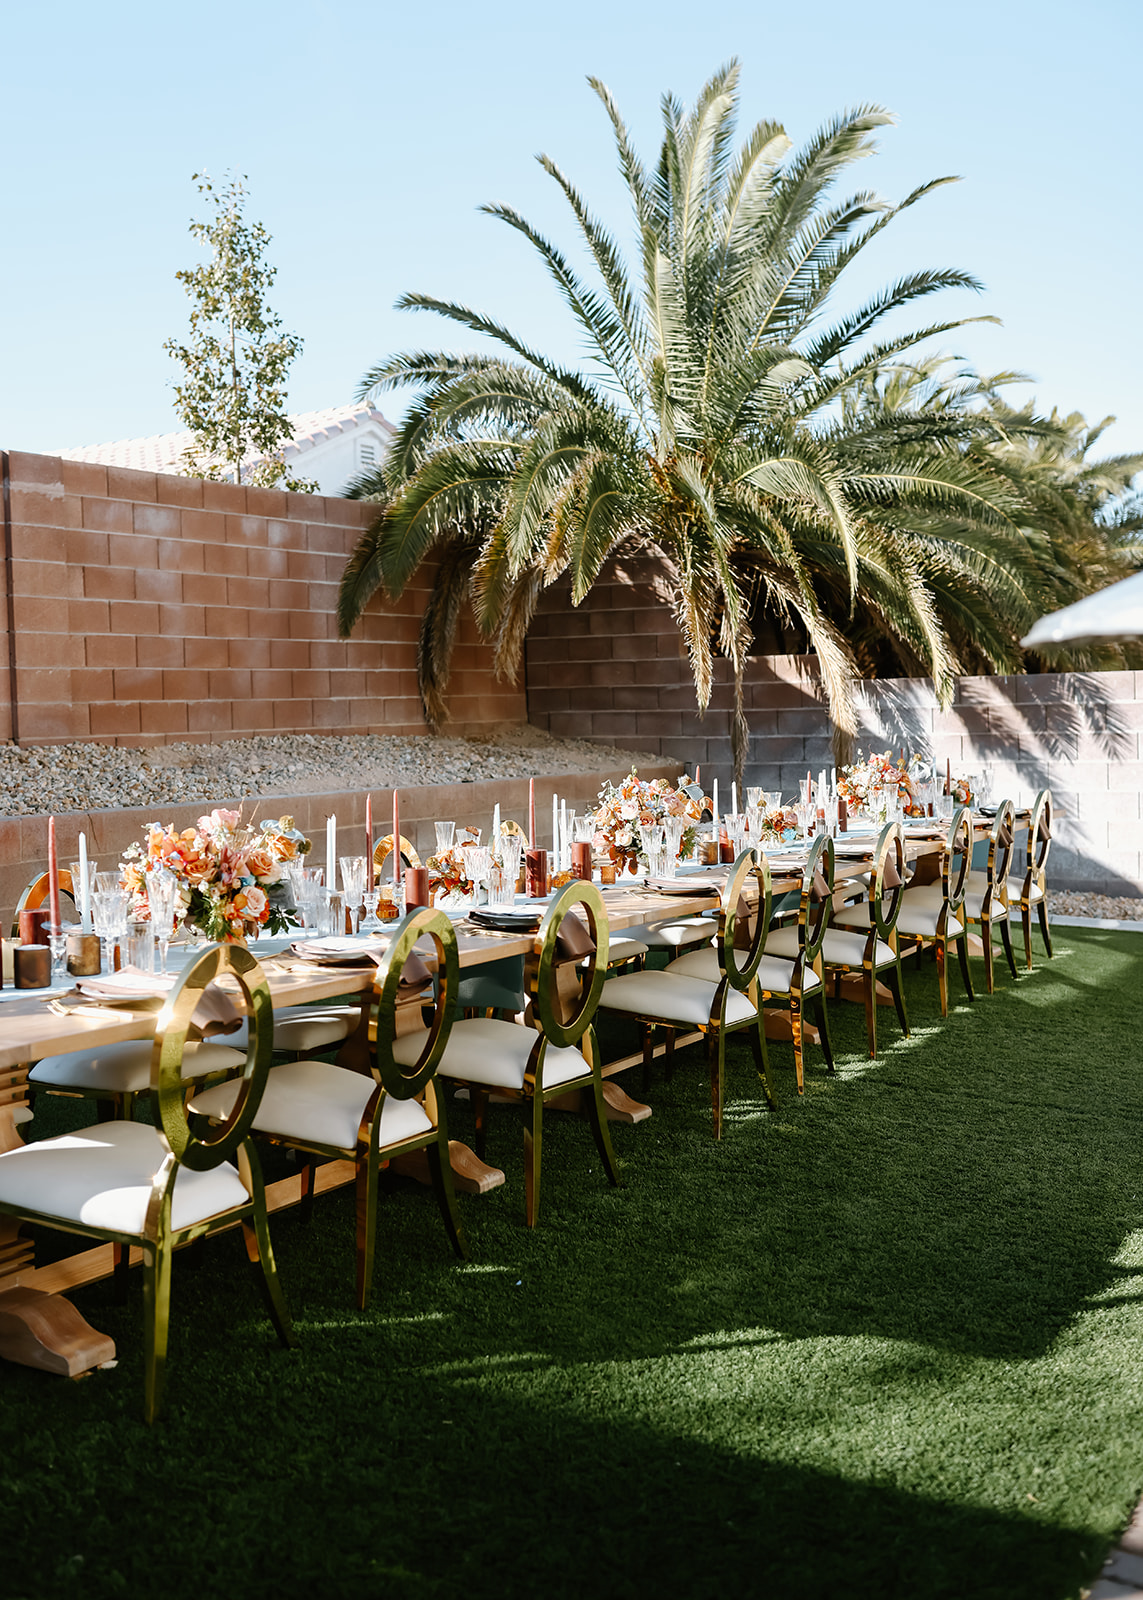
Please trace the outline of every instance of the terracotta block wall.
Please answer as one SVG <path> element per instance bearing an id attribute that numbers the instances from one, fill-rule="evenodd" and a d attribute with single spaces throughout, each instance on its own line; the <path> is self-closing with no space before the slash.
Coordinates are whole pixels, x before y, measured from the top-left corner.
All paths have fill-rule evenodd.
<path id="1" fill-rule="evenodd" d="M 1043 787 L 1051 787 L 1058 808 L 1051 881 L 1057 886 L 1133 895 L 1143 892 L 1143 672 L 962 678 L 949 711 L 941 710 L 929 680 L 881 680 L 861 685 L 859 742 L 866 750 L 904 747 L 936 755 L 964 773 L 992 763 L 1000 791 L 1025 804 Z M 696 713 L 693 680 L 669 610 L 658 591 L 654 564 L 634 562 L 614 565 L 577 610 L 562 585 L 547 592 L 530 631 L 527 649 L 528 719 L 553 733 L 608 741 L 623 738 L 691 770 L 702 763 L 704 784 L 716 776 L 728 796 L 732 772 L 727 713 L 732 703 L 729 666 L 719 661 L 711 709 L 703 718 Z M 799 777 L 833 763 L 828 720 L 813 657 L 756 657 L 751 663 L 745 692 L 752 739 L 745 780 L 793 794 Z"/>
<path id="2" fill-rule="evenodd" d="M 117 469 L 12 451 L 9 462 L 18 734 L 21 745 L 88 739 L 140 747 L 184 739 L 214 741 L 263 732 L 424 733 L 416 684 L 416 638 L 428 581 L 423 574 L 393 610 L 374 602 L 350 641 L 337 638 L 335 599 L 344 562 L 370 517 L 370 508 L 356 502 Z M 525 694 L 495 681 L 487 649 L 468 620 L 456 649 L 458 690 L 452 701 L 453 731 L 470 732 L 492 723 L 525 720 Z M 0 607 L 0 737 L 12 737 L 6 610 Z"/>

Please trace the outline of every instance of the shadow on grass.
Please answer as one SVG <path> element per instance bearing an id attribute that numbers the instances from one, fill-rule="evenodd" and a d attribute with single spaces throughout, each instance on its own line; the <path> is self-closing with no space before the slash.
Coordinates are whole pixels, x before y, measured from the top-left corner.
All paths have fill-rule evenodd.
<path id="1" fill-rule="evenodd" d="M 122 1309 L 96 1284 L 73 1298 L 121 1346 L 120 1368 L 73 1386 L 5 1368 L 0 1501 L 22 1531 L 4 1585 L 11 1596 L 182 1594 L 270 1594 L 303 1581 L 329 1595 L 642 1595 L 668 1584 L 679 1595 L 1020 1596 L 1049 1600 L 1077 1594 L 1139 1491 L 1142 1396 L 1131 1356 L 1143 1329 L 1134 1265 L 1117 1259 L 1142 1222 L 1137 935 L 1060 939 L 1058 960 L 940 1023 L 932 967 L 908 973 L 912 1039 L 886 1014 L 881 1059 L 866 1062 L 861 1012 L 834 1007 L 837 1080 L 811 1051 L 806 1098 L 795 1096 L 788 1047 L 772 1046 L 782 1107 L 767 1114 L 746 1045 L 730 1043 L 727 1134 L 712 1141 L 701 1051 L 681 1052 L 674 1076 L 651 1083 L 652 1122 L 613 1130 L 628 1187 L 609 1189 L 583 1121 L 553 1114 L 546 1123 L 544 1214 L 535 1232 L 522 1227 L 522 1128 L 515 1107 L 494 1107 L 488 1155 L 508 1173 L 504 1189 L 462 1201 L 474 1259 L 455 1264 L 430 1196 L 402 1185 L 384 1207 L 374 1303 L 364 1314 L 352 1308 L 353 1202 L 346 1190 L 320 1202 L 308 1227 L 294 1211 L 274 1217 L 274 1239 L 302 1348 L 277 1350 L 232 1235 L 217 1241 L 198 1267 L 176 1265 L 168 1414 L 155 1432 L 141 1427 L 140 1288 Z M 469 1137 L 468 1113 L 454 1105 L 450 1131 Z"/>

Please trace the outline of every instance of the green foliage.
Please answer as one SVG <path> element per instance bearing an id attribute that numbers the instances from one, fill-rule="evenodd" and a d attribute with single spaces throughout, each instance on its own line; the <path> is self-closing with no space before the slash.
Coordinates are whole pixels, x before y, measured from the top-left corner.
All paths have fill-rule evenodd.
<path id="1" fill-rule="evenodd" d="M 380 507 L 342 576 L 338 623 L 346 635 L 378 589 L 395 599 L 425 559 L 440 560 L 453 614 L 459 571 L 466 571 L 475 612 L 505 674 L 514 677 L 541 588 L 565 578 L 578 605 L 613 555 L 647 553 L 660 565 L 689 658 L 699 707 L 709 704 L 716 653 L 734 666 L 733 750 L 740 773 L 749 737 L 742 686 L 758 617 L 793 627 L 817 654 L 842 759 L 856 722 L 851 690 L 858 674 L 882 670 L 931 676 L 943 701 L 962 670 L 1021 670 L 1020 638 L 1040 614 L 1083 593 L 1087 569 L 1042 532 L 1043 499 L 1006 448 L 1060 432 L 1030 413 L 1010 413 L 937 384 L 890 392 L 913 349 L 963 324 L 942 320 L 882 338 L 883 320 L 942 290 L 979 288 L 963 271 L 913 270 L 831 323 L 830 302 L 846 268 L 898 215 L 952 179 L 924 183 L 895 206 L 864 190 L 837 201 L 832 188 L 892 117 L 878 106 L 862 106 L 830 122 L 800 151 L 774 122 L 760 122 L 735 151 L 738 68 L 733 62 L 710 79 L 691 113 L 667 96 L 658 166 L 644 167 L 607 89 L 591 80 L 611 122 L 633 213 L 635 268 L 552 159 L 539 158 L 568 201 L 591 267 L 588 275 L 508 205 L 484 208 L 538 252 L 589 353 L 584 371 L 566 371 L 493 318 L 460 304 L 410 293 L 399 304 L 437 313 L 499 346 L 502 353 L 461 355 L 421 350 L 391 357 L 366 373 L 360 394 L 409 385 L 417 394 L 382 470 L 354 487 Z M 420 662 L 421 695 L 434 726 L 444 711 L 450 637 L 437 606 L 427 615 Z"/>
<path id="2" fill-rule="evenodd" d="M 271 238 L 262 224 L 244 220 L 246 196 L 243 178 L 230 177 L 218 191 L 206 174 L 194 174 L 197 187 L 214 211 L 211 220 L 190 223 L 191 237 L 211 251 L 211 260 L 175 274 L 191 299 L 189 343 L 168 340 L 163 348 L 184 367 L 185 379 L 175 387 L 176 407 L 195 438 L 194 447 L 184 455 L 186 474 L 216 480 L 312 491 L 317 485 L 288 475 L 282 451 L 292 432 L 285 410 L 287 369 L 303 347 L 299 335 L 280 332 L 281 320 L 265 303 L 277 271 L 263 260 Z"/>

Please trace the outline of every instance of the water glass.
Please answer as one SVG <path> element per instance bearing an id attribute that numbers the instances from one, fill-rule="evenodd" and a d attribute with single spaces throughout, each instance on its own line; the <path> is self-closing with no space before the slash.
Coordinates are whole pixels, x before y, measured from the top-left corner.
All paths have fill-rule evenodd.
<path id="1" fill-rule="evenodd" d="M 728 813 L 724 815 L 723 820 L 735 860 L 746 846 L 746 840 L 748 820 L 745 813 Z"/>
<path id="2" fill-rule="evenodd" d="M 682 837 L 686 830 L 686 819 L 681 817 L 669 817 L 664 820 L 665 845 L 667 860 L 665 871 L 659 875 L 673 878 L 677 876 Z"/>
<path id="3" fill-rule="evenodd" d="M 120 889 L 122 885 L 119 870 L 108 872 L 93 872 L 93 886 L 95 892 L 106 892 Z"/>
<path id="4" fill-rule="evenodd" d="M 745 791 L 746 805 L 747 810 L 759 808 L 765 804 L 764 796 L 766 792 L 761 786 L 748 786 Z"/>
<path id="5" fill-rule="evenodd" d="M 836 838 L 838 834 L 839 810 L 839 800 L 837 794 L 835 793 L 826 796 L 823 805 L 825 816 L 825 825 L 830 836 Z"/>
<path id="6" fill-rule="evenodd" d="M 795 808 L 799 834 L 806 840 L 810 840 L 816 830 L 817 816 L 817 807 L 815 802 L 811 800 L 807 802 L 799 802 Z"/>
<path id="7" fill-rule="evenodd" d="M 575 814 L 572 824 L 572 842 L 581 843 L 589 843 L 593 842 L 595 830 L 595 813 L 590 811 L 582 814 Z"/>
<path id="8" fill-rule="evenodd" d="M 154 973 L 154 931 L 150 920 L 131 919 L 127 925 L 127 966 L 147 974 Z"/>
<path id="9" fill-rule="evenodd" d="M 517 876 L 508 865 L 493 859 L 489 868 L 487 904 L 491 907 L 513 906 L 515 902 Z"/>
<path id="10" fill-rule="evenodd" d="M 436 841 L 436 853 L 440 855 L 452 847 L 455 835 L 455 821 L 439 821 L 434 824 Z"/>

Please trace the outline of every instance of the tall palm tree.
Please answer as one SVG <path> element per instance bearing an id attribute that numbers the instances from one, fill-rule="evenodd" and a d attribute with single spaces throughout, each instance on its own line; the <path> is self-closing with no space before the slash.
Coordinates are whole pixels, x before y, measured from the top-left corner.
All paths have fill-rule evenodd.
<path id="1" fill-rule="evenodd" d="M 923 184 L 895 206 L 866 191 L 832 202 L 831 189 L 851 164 L 872 152 L 874 131 L 893 119 L 881 107 L 863 106 L 831 122 L 797 152 L 779 125 L 761 121 L 735 152 L 738 66 L 733 62 L 713 76 L 689 114 L 670 96 L 662 101 L 664 137 L 656 170 L 644 168 L 607 88 L 590 79 L 610 119 L 634 214 L 638 280 L 629 272 L 618 245 L 553 160 L 539 158 L 569 203 L 594 272 L 589 280 L 510 206 L 485 207 L 536 249 L 590 347 L 589 368 L 574 372 L 527 345 L 500 322 L 462 305 L 411 293 L 399 305 L 436 312 L 497 344 L 503 354 L 400 353 L 366 373 L 360 395 L 411 384 L 418 394 L 379 473 L 358 480 L 353 493 L 379 501 L 379 515 L 352 555 L 340 586 L 339 623 L 346 635 L 379 588 L 395 600 L 423 560 L 437 561 L 436 584 L 422 623 L 418 669 L 429 723 L 443 718 L 450 652 L 462 603 L 469 597 L 503 674 L 514 676 L 541 589 L 566 574 L 576 605 L 617 552 L 648 551 L 661 563 L 689 658 L 700 708 L 709 704 L 716 651 L 730 659 L 735 689 L 732 742 L 738 772 L 748 745 L 742 686 L 751 641 L 750 598 L 802 627 L 818 659 L 834 726 L 843 743 L 857 727 L 851 689 L 858 668 L 846 626 L 860 605 L 948 699 L 959 663 L 940 616 L 947 607 L 967 626 L 1034 587 L 1035 561 L 1021 533 L 1023 500 L 1013 480 L 967 446 L 986 425 L 954 405 L 914 414 L 871 402 L 869 380 L 919 342 L 963 325 L 945 320 L 881 339 L 883 319 L 942 289 L 980 287 L 962 271 L 913 271 L 828 326 L 823 318 L 844 269 L 901 212 L 950 179 Z M 955 556 L 939 549 L 950 527 L 959 539 Z"/>

